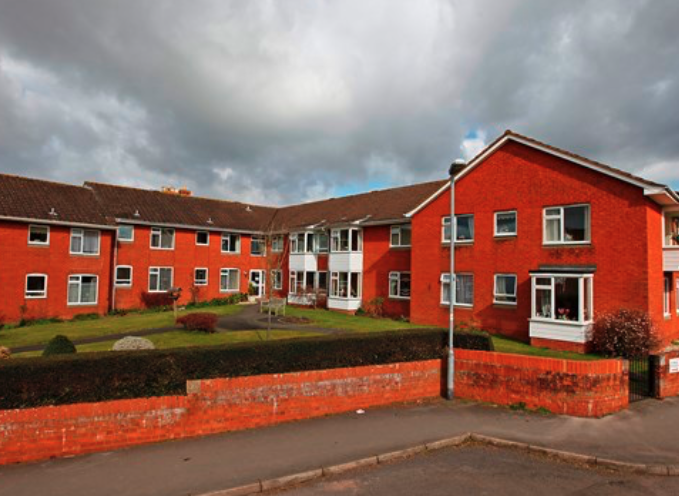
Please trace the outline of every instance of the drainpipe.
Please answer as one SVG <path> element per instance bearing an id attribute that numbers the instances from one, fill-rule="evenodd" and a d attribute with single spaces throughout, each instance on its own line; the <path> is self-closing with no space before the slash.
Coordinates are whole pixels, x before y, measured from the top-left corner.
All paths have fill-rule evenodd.
<path id="1" fill-rule="evenodd" d="M 455 360 L 454 353 L 454 328 L 455 324 L 454 315 L 454 302 L 456 281 L 455 280 L 455 181 L 455 176 L 458 171 L 465 167 L 464 160 L 458 159 L 449 167 L 450 185 L 450 269 L 449 314 L 449 326 L 447 368 L 446 398 L 449 400 L 454 400 L 454 364 Z"/>
<path id="2" fill-rule="evenodd" d="M 113 237 L 113 263 L 111 279 L 111 300 L 109 306 L 111 311 L 116 311 L 116 273 L 118 250 L 118 230 L 116 225 Z"/>

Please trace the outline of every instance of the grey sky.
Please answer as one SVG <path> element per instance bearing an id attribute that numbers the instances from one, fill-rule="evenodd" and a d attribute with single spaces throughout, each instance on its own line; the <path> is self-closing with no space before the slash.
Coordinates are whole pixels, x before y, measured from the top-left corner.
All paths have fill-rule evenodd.
<path id="1" fill-rule="evenodd" d="M 285 204 L 344 193 L 443 177 L 449 163 L 460 155 L 470 155 L 507 128 L 679 188 L 679 35 L 679 1 L 442 1 L 377 0 L 363 1 L 256 1 L 0 0 L 0 171 L 77 183 L 94 180 L 156 188 L 162 185 L 185 185 L 200 194 L 271 204 Z"/>

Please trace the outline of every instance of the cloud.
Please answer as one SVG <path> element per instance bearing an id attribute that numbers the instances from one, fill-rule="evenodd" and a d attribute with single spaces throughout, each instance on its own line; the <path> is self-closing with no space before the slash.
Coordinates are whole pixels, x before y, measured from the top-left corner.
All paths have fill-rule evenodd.
<path id="1" fill-rule="evenodd" d="M 287 204 L 378 185 L 394 185 L 445 177 L 449 163 L 461 154 L 467 158 L 507 127 L 619 167 L 673 179 L 670 165 L 679 162 L 679 125 L 678 48 L 674 25 L 679 18 L 679 3 L 660 0 L 649 2 L 603 0 L 578 2 L 425 0 L 415 3 L 404 0 L 290 2 L 199 0 L 193 2 L 112 0 L 2 0 L 0 12 L 0 170 L 74 182 L 97 180 L 156 188 L 166 184 L 185 185 L 200 194 L 267 203 Z M 669 172 L 657 172 L 653 165 L 665 163 Z"/>

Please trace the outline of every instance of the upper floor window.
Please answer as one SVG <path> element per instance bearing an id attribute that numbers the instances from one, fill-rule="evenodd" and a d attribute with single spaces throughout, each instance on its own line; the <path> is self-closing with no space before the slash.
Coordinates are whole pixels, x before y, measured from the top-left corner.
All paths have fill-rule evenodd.
<path id="1" fill-rule="evenodd" d="M 389 275 L 389 298 L 410 298 L 411 290 L 411 276 L 409 272 L 391 272 Z"/>
<path id="2" fill-rule="evenodd" d="M 495 212 L 495 236 L 499 237 L 508 236 L 516 236 L 518 228 L 517 221 L 517 211 L 508 211 L 506 212 Z"/>
<path id="3" fill-rule="evenodd" d="M 172 288 L 173 280 L 173 267 L 149 267 L 149 292 L 164 292 L 168 291 Z"/>
<path id="4" fill-rule="evenodd" d="M 582 244 L 590 242 L 591 237 L 590 232 L 590 209 L 589 205 L 576 205 L 578 206 L 558 207 L 549 207 L 544 209 L 544 244 Z"/>
<path id="5" fill-rule="evenodd" d="M 72 254 L 97 255 L 99 254 L 100 237 L 100 231 L 96 230 L 82 229 L 75 229 L 71 229 L 70 252 Z"/>
<path id="6" fill-rule="evenodd" d="M 271 246 L 272 244 L 272 252 L 279 253 L 283 252 L 284 246 L 284 237 L 281 235 L 277 235 L 272 238 Z"/>
<path id="7" fill-rule="evenodd" d="M 25 298 L 30 299 L 47 298 L 47 275 L 43 274 L 28 274 L 26 277 Z"/>
<path id="8" fill-rule="evenodd" d="M 29 245 L 49 245 L 49 238 L 50 230 L 49 226 L 37 225 L 29 225 L 28 242 Z"/>
<path id="9" fill-rule="evenodd" d="M 316 236 L 316 251 L 320 253 L 327 253 L 329 249 L 329 237 L 327 232 L 319 232 Z"/>
<path id="10" fill-rule="evenodd" d="M 390 232 L 390 247 L 411 247 L 411 225 L 399 225 L 397 226 L 392 226 Z"/>
<path id="11" fill-rule="evenodd" d="M 670 247 L 679 247 L 679 212 L 674 212 L 670 213 L 665 213 L 665 225 L 664 229 L 665 235 L 665 246 Z"/>
<path id="12" fill-rule="evenodd" d="M 262 256 L 266 254 L 266 241 L 264 237 L 258 236 L 251 236 L 251 255 L 256 256 Z"/>
<path id="13" fill-rule="evenodd" d="M 153 227 L 151 230 L 151 240 L 150 244 L 151 248 L 158 249 L 167 249 L 169 250 L 174 249 L 175 234 L 175 230 L 173 228 L 169 228 Z"/>
<path id="14" fill-rule="evenodd" d="M 333 229 L 331 235 L 331 248 L 333 252 L 362 252 L 362 230 L 355 228 L 346 228 L 344 229 Z"/>
<path id="15" fill-rule="evenodd" d="M 474 241 L 474 214 L 455 215 L 455 224 L 454 228 L 455 234 L 455 243 L 468 243 Z M 442 218 L 442 242 L 446 243 L 450 243 L 451 237 L 451 233 L 450 216 Z"/>
<path id="16" fill-rule="evenodd" d="M 71 275 L 68 279 L 68 284 L 67 299 L 68 305 L 93 305 L 97 303 L 98 281 L 98 277 L 94 275 Z"/>
<path id="17" fill-rule="evenodd" d="M 204 286 L 208 285 L 208 268 L 196 268 L 194 271 L 194 286 Z"/>
<path id="18" fill-rule="evenodd" d="M 494 293 L 494 302 L 502 304 L 517 304 L 517 276 L 512 274 L 495 274 Z"/>
<path id="19" fill-rule="evenodd" d="M 223 233 L 221 241 L 221 251 L 225 253 L 240 253 L 240 248 L 241 238 L 239 234 Z"/>
<path id="20" fill-rule="evenodd" d="M 133 270 L 132 266 L 116 266 L 115 279 L 115 286 L 128 287 L 132 286 L 132 274 Z"/>
<path id="21" fill-rule="evenodd" d="M 134 239 L 134 226 L 130 225 L 122 225 L 117 227 L 118 235 L 118 240 L 124 242 L 132 242 Z"/>
<path id="22" fill-rule="evenodd" d="M 204 246 L 208 246 L 209 244 L 210 237 L 209 236 L 209 232 L 207 231 L 197 231 L 196 234 L 196 245 Z"/>
<path id="23" fill-rule="evenodd" d="M 291 253 L 327 253 L 328 249 L 328 235 L 324 232 L 303 232 L 301 233 L 294 233 L 290 235 L 290 247 Z"/>

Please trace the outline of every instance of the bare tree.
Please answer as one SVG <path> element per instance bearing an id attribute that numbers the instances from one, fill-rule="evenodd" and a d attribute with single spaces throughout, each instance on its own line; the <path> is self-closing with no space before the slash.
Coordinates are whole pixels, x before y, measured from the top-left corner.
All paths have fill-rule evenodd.
<path id="1" fill-rule="evenodd" d="M 274 285 L 276 277 L 275 273 L 280 272 L 281 282 L 281 290 L 284 286 L 284 275 L 282 269 L 289 252 L 289 243 L 285 234 L 270 227 L 264 236 L 265 250 L 265 265 L 266 269 L 265 280 L 265 296 L 268 301 L 267 310 L 268 315 L 266 340 L 270 339 L 271 326 L 272 322 L 272 302 L 275 290 Z"/>

